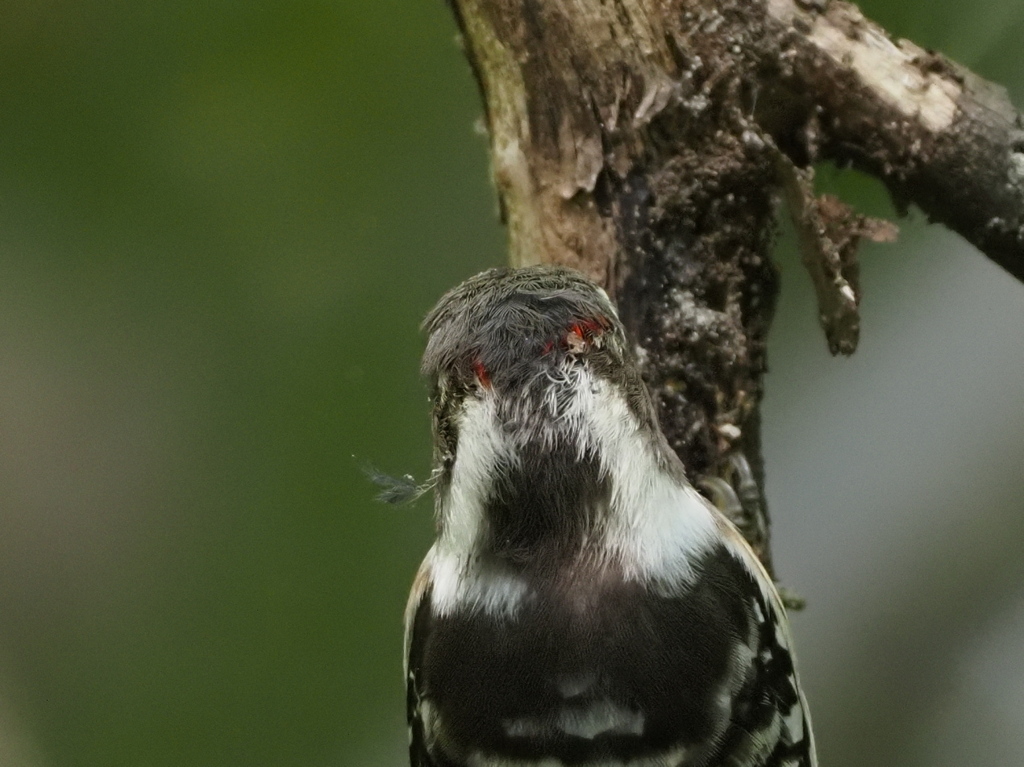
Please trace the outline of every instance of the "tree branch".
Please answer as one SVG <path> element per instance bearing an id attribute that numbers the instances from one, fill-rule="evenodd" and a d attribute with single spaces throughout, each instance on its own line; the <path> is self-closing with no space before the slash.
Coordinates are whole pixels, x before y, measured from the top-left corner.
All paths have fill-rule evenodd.
<path id="1" fill-rule="evenodd" d="M 901 209 L 914 202 L 933 220 L 953 229 L 1019 280 L 1024 280 L 1024 120 L 1011 104 L 1004 89 L 983 80 L 939 54 L 924 50 L 906 39 L 893 42 L 879 26 L 865 19 L 856 6 L 833 0 L 824 11 L 796 0 L 767 0 L 768 29 L 778 40 L 776 77 L 762 78 L 774 102 L 763 115 L 766 128 L 801 162 L 823 159 L 852 164 L 884 181 Z"/>
<path id="2" fill-rule="evenodd" d="M 854 163 L 883 179 L 901 203 L 916 202 L 933 218 L 954 227 L 1019 278 L 1024 278 L 1024 157 L 1019 118 L 1001 93 L 943 59 L 905 42 L 896 45 L 847 3 L 805 0 L 451 0 L 482 93 L 491 141 L 492 165 L 514 264 L 553 262 L 577 267 L 606 285 L 634 339 L 667 436 L 693 477 L 716 476 L 763 489 L 759 414 L 766 341 L 778 285 L 771 258 L 778 194 L 785 187 L 818 292 L 822 319 L 834 351 L 852 352 L 856 342 L 858 292 L 854 251 L 859 237 L 891 238 L 892 230 L 857 216 L 838 201 L 814 198 L 811 164 L 821 158 Z M 768 523 L 763 493 L 737 520 L 769 567 Z M 749 459 L 748 477 L 737 475 L 738 456 Z"/>

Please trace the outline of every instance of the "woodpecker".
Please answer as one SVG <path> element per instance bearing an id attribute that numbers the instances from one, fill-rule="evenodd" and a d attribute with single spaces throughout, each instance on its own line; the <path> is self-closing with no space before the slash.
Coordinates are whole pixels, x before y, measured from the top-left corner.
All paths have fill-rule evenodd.
<path id="1" fill-rule="evenodd" d="M 449 291 L 423 321 L 429 337 L 421 368 L 431 388 L 437 537 L 416 577 L 406 612 L 406 676 L 411 767 L 816 767 L 813 733 L 796 672 L 786 613 L 774 584 L 736 528 L 693 488 L 658 425 L 654 406 L 613 305 L 603 290 L 577 272 L 555 266 L 487 270 Z"/>

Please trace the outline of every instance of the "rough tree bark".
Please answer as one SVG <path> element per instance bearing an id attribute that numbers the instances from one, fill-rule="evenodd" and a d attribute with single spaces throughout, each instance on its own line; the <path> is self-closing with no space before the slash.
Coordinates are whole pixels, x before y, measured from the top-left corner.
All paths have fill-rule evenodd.
<path id="1" fill-rule="evenodd" d="M 824 0 L 451 0 L 485 104 L 494 176 L 508 230 L 512 264 L 551 262 L 577 267 L 603 283 L 616 300 L 641 357 L 666 433 L 692 476 L 725 476 L 751 500 L 737 520 L 766 564 L 771 567 L 759 426 L 766 341 L 779 282 L 771 257 L 779 197 L 786 197 L 818 295 L 822 324 L 833 352 L 852 353 L 858 334 L 856 245 L 859 238 L 891 239 L 895 228 L 857 215 L 838 200 L 813 194 L 813 164 L 823 159 L 854 165 L 883 180 L 901 208 L 912 202 L 959 233 L 1020 280 L 1024 278 L 1024 123 L 1002 92 L 937 54 L 891 38 L 848 3 Z"/>

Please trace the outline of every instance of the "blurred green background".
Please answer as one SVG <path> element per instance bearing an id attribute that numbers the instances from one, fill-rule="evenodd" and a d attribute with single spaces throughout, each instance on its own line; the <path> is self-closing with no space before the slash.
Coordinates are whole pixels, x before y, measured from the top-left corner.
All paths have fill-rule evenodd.
<path id="1" fill-rule="evenodd" d="M 408 584 L 433 534 L 429 501 L 398 510 L 377 506 L 358 468 L 367 461 L 394 473 L 426 474 L 429 458 L 427 402 L 418 374 L 419 319 L 449 285 L 505 258 L 482 138 L 472 129 L 481 109 L 442 0 L 227 2 L 3 0 L 0 4 L 0 766 L 28 767 L 174 765 L 402 765 L 405 745 L 400 625 Z M 1007 658 L 1024 651 L 1023 578 L 1009 548 L 997 562 L 984 543 L 1019 534 L 1021 452 L 1024 290 L 962 244 L 911 219 L 900 246 L 865 250 L 865 346 L 854 361 L 831 361 L 816 325 L 808 284 L 784 239 L 778 255 L 786 276 L 766 406 L 766 444 L 781 571 L 812 603 L 796 627 L 829 766 L 878 764 L 857 747 L 881 711 L 912 708 L 896 672 L 918 667 L 899 654 L 880 666 L 877 648 L 894 648 L 914 659 L 935 633 L 969 638 L 943 622 L 960 613 L 1011 636 Z M 1017 0 L 981 0 L 970 8 L 951 0 L 872 1 L 863 8 L 897 34 L 944 51 L 1007 86 L 1024 105 L 1024 9 Z M 869 741 L 895 764 L 1021 764 L 1024 748 L 1012 707 L 997 733 L 972 728 L 994 755 L 962 758 L 930 735 L 956 712 L 943 703 L 916 727 L 900 721 Z M 989 599 L 990 566 L 949 570 L 962 550 L 927 546 L 940 505 L 948 534 L 961 543 L 979 528 L 973 506 L 985 488 L 995 492 L 993 535 L 978 534 L 972 562 L 1003 564 Z M 893 589 L 944 563 L 954 584 L 974 574 L 966 613 L 942 591 L 929 602 Z M 876 183 L 830 171 L 824 180 L 871 213 L 890 210 Z M 964 698 L 956 685 L 934 689 L 948 665 L 924 666 L 917 678 L 924 700 Z M 885 474 L 910 455 L 920 493 L 904 497 L 904 474 Z M 923 443 L 953 445 L 942 469 L 915 449 Z M 966 498 L 937 491 L 937 476 L 951 480 Z M 907 619 L 908 605 L 933 607 L 921 621 Z M 878 399 L 897 409 L 872 418 Z M 850 511 L 833 511 L 833 494 L 841 495 Z M 1024 692 L 1024 680 L 994 701 Z"/>

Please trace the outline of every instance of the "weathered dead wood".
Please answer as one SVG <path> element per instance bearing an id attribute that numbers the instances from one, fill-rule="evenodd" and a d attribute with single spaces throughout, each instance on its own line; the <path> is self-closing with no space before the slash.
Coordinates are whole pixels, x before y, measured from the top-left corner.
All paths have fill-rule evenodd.
<path id="1" fill-rule="evenodd" d="M 514 264 L 554 262 L 581 268 L 610 289 L 635 340 L 668 437 L 692 476 L 716 475 L 763 487 L 758 408 L 766 366 L 765 347 L 778 282 L 771 256 L 779 191 L 788 184 L 795 221 L 803 222 L 805 255 L 812 269 L 832 350 L 851 352 L 857 339 L 855 241 L 862 236 L 890 237 L 893 232 L 856 216 L 838 201 L 815 199 L 810 166 L 821 158 L 855 164 L 884 181 L 902 205 L 912 202 L 961 233 L 1018 278 L 1024 279 L 1024 136 L 1020 118 L 1002 93 L 939 56 L 902 41 L 895 44 L 848 3 L 807 0 L 451 0 L 485 104 L 493 169 Z M 767 519 L 763 503 L 747 504 L 757 519 L 738 519 L 769 566 Z M 752 477 L 736 477 L 737 454 L 749 457 Z"/>
<path id="2" fill-rule="evenodd" d="M 906 40 L 892 41 L 879 26 L 865 19 L 856 7 L 843 2 L 830 2 L 824 12 L 796 0 L 767 0 L 769 34 L 779 38 L 777 75 L 761 79 L 769 87 L 766 102 L 776 102 L 763 116 L 765 126 L 801 161 L 825 159 L 852 164 L 883 180 L 901 208 L 913 202 L 932 218 L 956 231 L 1018 279 L 1024 281 L 1024 118 L 1011 104 L 1004 89 L 983 80 L 938 53 L 925 50 Z"/>

